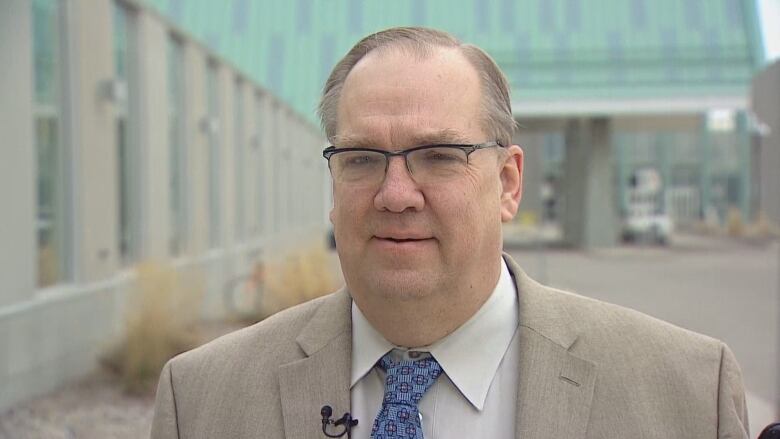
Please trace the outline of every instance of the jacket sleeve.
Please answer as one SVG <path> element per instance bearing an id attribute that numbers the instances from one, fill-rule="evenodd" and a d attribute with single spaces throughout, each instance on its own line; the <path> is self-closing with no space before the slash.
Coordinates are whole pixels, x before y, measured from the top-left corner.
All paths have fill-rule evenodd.
<path id="1" fill-rule="evenodd" d="M 157 390 L 154 414 L 151 430 L 150 439 L 180 439 L 178 428 L 178 421 L 171 369 L 171 362 L 169 361 L 162 370 Z"/>
<path id="2" fill-rule="evenodd" d="M 721 359 L 718 394 L 718 439 L 749 439 L 749 428 L 744 386 L 740 369 L 732 352 L 726 345 L 722 343 L 721 350 Z"/>

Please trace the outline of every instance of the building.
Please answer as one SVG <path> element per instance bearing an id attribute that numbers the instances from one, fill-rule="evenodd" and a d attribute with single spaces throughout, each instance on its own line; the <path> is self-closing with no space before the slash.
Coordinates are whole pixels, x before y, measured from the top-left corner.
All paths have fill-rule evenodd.
<path id="1" fill-rule="evenodd" d="M 754 152 L 758 160 L 754 166 L 756 184 L 758 193 L 754 197 L 757 202 L 756 210 L 763 213 L 769 221 L 776 225 L 780 225 L 780 171 L 780 117 L 780 61 L 775 61 L 756 76 L 752 84 L 752 100 L 751 105 L 754 113 L 753 130 L 754 144 L 758 150 Z"/>
<path id="2" fill-rule="evenodd" d="M 0 56 L 8 61 L 0 81 L 0 129 L 4 140 L 0 152 L 0 198 L 2 214 L 0 257 L 0 411 L 23 399 L 46 391 L 93 368 L 102 349 L 123 330 L 127 291 L 133 287 L 135 263 L 151 260 L 167 261 L 183 273 L 199 273 L 205 281 L 204 315 L 217 316 L 222 312 L 220 292 L 229 279 L 247 272 L 255 262 L 300 240 L 325 235 L 329 186 L 328 168 L 319 154 L 325 142 L 317 126 L 235 65 L 147 7 L 131 2 L 96 1 L 11 0 L 0 2 Z"/>
<path id="3" fill-rule="evenodd" d="M 334 63 L 355 41 L 371 32 L 397 25 L 421 25 L 439 28 L 486 49 L 506 72 L 512 88 L 513 108 L 521 126 L 517 140 L 525 148 L 527 159 L 525 193 L 519 218 L 532 220 L 542 218 L 541 186 L 545 180 L 555 179 L 558 214 L 568 244 L 580 247 L 613 245 L 619 233 L 621 216 L 627 209 L 629 179 L 634 171 L 652 167 L 662 176 L 663 206 L 680 225 L 704 220 L 724 222 L 729 210 L 737 209 L 745 219 L 750 219 L 750 145 L 746 113 L 751 78 L 764 62 L 755 0 L 701 1 L 604 0 L 595 3 L 581 0 L 482 0 L 389 2 L 352 0 L 273 2 L 240 0 L 196 3 L 173 0 L 143 0 L 145 5 L 190 31 L 211 48 L 236 63 L 312 120 L 321 86 Z"/>
<path id="4" fill-rule="evenodd" d="M 658 169 L 677 220 L 700 220 L 709 210 L 721 217 L 731 205 L 749 214 L 751 170 L 747 110 L 749 81 L 763 61 L 754 1 L 600 0 L 426 0 L 399 2 L 372 0 L 289 1 L 243 0 L 189 2 L 182 0 L 1 0 L 0 5 L 0 55 L 6 62 L 0 82 L 0 209 L 0 409 L 47 390 L 91 368 L 106 342 L 121 332 L 127 292 L 133 288 L 135 263 L 150 260 L 166 261 L 183 273 L 201 273 L 205 286 L 204 315 L 220 314 L 219 293 L 226 282 L 295 240 L 318 239 L 325 234 L 330 193 L 328 171 L 320 152 L 326 142 L 317 126 L 314 110 L 323 82 L 336 61 L 363 35 L 395 25 L 423 25 L 444 29 L 487 50 L 507 73 L 512 89 L 514 111 L 521 127 L 516 139 L 526 150 L 526 185 L 520 218 L 541 218 L 543 181 L 556 180 L 546 191 L 560 199 L 558 216 L 569 244 L 582 247 L 613 245 L 631 173 L 649 166 Z"/>

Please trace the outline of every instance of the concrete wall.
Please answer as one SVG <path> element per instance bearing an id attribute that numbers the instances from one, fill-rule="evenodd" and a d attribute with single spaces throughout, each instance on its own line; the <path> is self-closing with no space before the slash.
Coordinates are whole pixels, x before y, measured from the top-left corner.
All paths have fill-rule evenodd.
<path id="1" fill-rule="evenodd" d="M 32 29 L 30 4 L 25 0 L 9 0 L 0 2 L 0 58 L 5 59 L 0 87 L 0 131 L 2 138 L 0 165 L 0 205 L 2 209 L 2 225 L 0 229 L 0 280 L 0 307 L 23 300 L 29 299 L 34 288 L 36 276 L 36 268 L 33 263 L 36 258 L 35 211 L 35 157 L 33 131 L 33 101 L 32 42 L 30 37 Z M 7 336 L 5 332 L 0 332 L 0 338 Z"/>
<path id="2" fill-rule="evenodd" d="M 71 20 L 65 31 L 68 37 L 72 39 L 71 53 L 65 55 L 73 65 L 70 71 L 72 77 L 71 96 L 73 133 L 69 147 L 73 152 L 72 167 L 74 171 L 73 182 L 74 239 L 75 279 L 84 282 L 97 281 L 111 277 L 119 267 L 118 234 L 118 194 L 116 130 L 116 104 L 106 96 L 108 83 L 114 76 L 112 3 L 106 1 L 68 3 Z"/>
<path id="3" fill-rule="evenodd" d="M 139 234 L 137 263 L 152 261 L 174 268 L 193 285 L 193 300 L 202 300 L 202 315 L 208 319 L 224 316 L 222 292 L 228 280 L 248 272 L 260 259 L 323 236 L 327 226 L 321 198 L 324 160 L 318 155 L 324 142 L 318 128 L 302 118 L 257 84 L 245 79 L 241 83 L 243 106 L 242 153 L 236 154 L 234 91 L 239 71 L 135 1 L 121 2 L 131 12 L 136 64 L 130 67 L 138 88 L 129 98 L 134 127 L 137 181 Z M 106 93 L 114 75 L 113 1 L 63 2 L 64 98 L 61 110 L 68 172 L 67 223 L 67 258 L 72 269 L 64 281 L 41 290 L 37 286 L 36 199 L 36 154 L 33 123 L 32 0 L 0 0 L 0 56 L 9 60 L 0 79 L 0 128 L 5 142 L 0 151 L 0 203 L 3 213 L 0 253 L 0 412 L 32 396 L 44 393 L 95 368 L 98 356 L 123 334 L 128 300 L 136 290 L 136 265 L 121 265 L 118 250 L 118 207 L 117 100 Z M 172 32 L 182 40 L 184 53 L 186 174 L 187 244 L 177 257 L 171 254 L 170 159 L 168 104 L 168 39 Z M 203 122 L 206 115 L 206 59 L 218 62 L 220 95 L 221 245 L 209 249 L 209 149 Z M 238 236 L 236 215 L 243 210 L 246 233 Z M 239 190 L 235 172 L 239 167 L 244 171 L 243 190 Z"/>
<path id="4" fill-rule="evenodd" d="M 170 156 L 168 121 L 169 111 L 167 61 L 168 35 L 165 25 L 148 12 L 142 10 L 137 13 L 138 46 L 143 48 L 143 56 L 139 56 L 138 75 L 139 89 L 144 91 L 139 98 L 138 124 L 140 139 L 139 146 L 141 195 L 141 233 L 143 237 L 141 254 L 150 259 L 162 259 L 168 255 L 170 234 L 170 192 L 169 167 L 158 164 L 169 164 Z"/>
<path id="5" fill-rule="evenodd" d="M 183 48 L 184 52 L 184 79 L 187 89 L 191 91 L 185 95 L 185 106 L 188 110 L 185 115 L 185 142 L 187 146 L 188 162 L 189 188 L 187 204 L 189 208 L 190 226 L 188 241 L 188 254 L 201 254 L 209 248 L 208 235 L 208 220 L 209 216 L 208 195 L 208 139 L 203 127 L 207 112 L 205 91 L 206 87 L 206 54 L 193 44 L 185 44 Z"/>
<path id="6" fill-rule="evenodd" d="M 124 296 L 129 285 L 127 277 L 120 276 L 107 282 L 100 282 L 63 288 L 45 295 L 37 294 L 33 299 L 0 308 L 0 401 L 0 411 L 32 396 L 48 392 L 69 380 L 87 373 L 95 366 L 98 357 L 108 346 L 109 341 L 119 334 L 123 324 Z"/>
<path id="7" fill-rule="evenodd" d="M 769 130 L 762 135 L 757 132 L 759 144 L 759 162 L 757 179 L 759 183 L 759 210 L 766 214 L 768 218 L 776 224 L 780 224 L 780 66 L 780 61 L 776 61 L 756 76 L 752 85 L 752 110 L 758 118 Z"/>

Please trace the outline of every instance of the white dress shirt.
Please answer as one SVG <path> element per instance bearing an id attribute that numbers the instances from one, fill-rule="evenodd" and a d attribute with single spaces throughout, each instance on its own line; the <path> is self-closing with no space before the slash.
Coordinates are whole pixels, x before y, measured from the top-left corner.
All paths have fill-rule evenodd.
<path id="1" fill-rule="evenodd" d="M 391 350 L 396 360 L 422 358 L 430 353 L 440 364 L 444 372 L 423 397 L 419 405 L 425 439 L 466 437 L 515 438 L 516 416 L 518 347 L 515 339 L 519 322 L 517 296 L 513 280 L 502 258 L 500 277 L 492 294 L 479 310 L 465 323 L 452 333 L 429 346 L 407 350 L 393 345 L 374 329 L 353 301 L 352 308 L 352 360 L 351 383 L 351 415 L 360 422 L 352 431 L 352 438 L 368 439 L 375 419 L 381 407 L 384 394 L 384 370 L 375 366 L 378 360 Z"/>

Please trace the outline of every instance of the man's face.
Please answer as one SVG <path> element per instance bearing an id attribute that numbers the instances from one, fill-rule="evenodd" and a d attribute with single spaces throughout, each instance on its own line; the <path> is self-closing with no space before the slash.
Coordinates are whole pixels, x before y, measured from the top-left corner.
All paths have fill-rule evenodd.
<path id="1" fill-rule="evenodd" d="M 511 218 L 502 199 L 502 162 L 496 147 L 472 152 L 463 175 L 445 184 L 418 184 L 409 173 L 402 157 L 390 157 L 386 177 L 373 188 L 333 181 L 334 205 L 330 214 L 345 279 L 358 305 L 394 300 L 413 300 L 447 293 L 453 289 L 481 285 L 488 267 L 498 267 L 501 245 L 501 220 Z M 423 145 L 451 143 L 473 144 L 496 140 L 486 138 L 481 125 L 481 89 L 476 71 L 457 50 L 441 49 L 425 60 L 401 51 L 392 49 L 369 54 L 352 69 L 344 85 L 338 106 L 338 129 L 334 143 L 339 147 L 366 147 L 395 151 Z"/>

